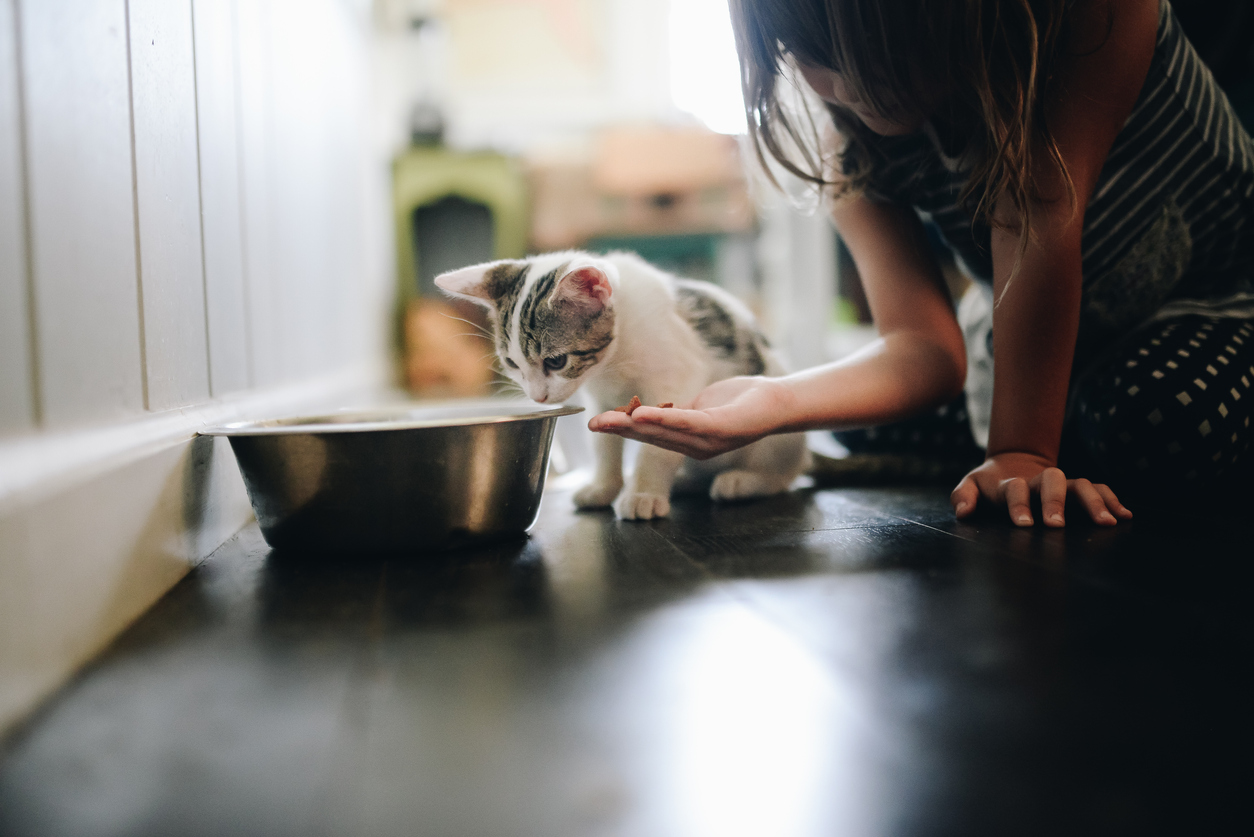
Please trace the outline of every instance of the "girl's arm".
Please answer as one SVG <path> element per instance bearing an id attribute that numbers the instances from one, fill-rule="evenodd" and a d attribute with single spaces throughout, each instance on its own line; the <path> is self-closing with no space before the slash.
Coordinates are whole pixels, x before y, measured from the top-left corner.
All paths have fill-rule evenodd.
<path id="1" fill-rule="evenodd" d="M 961 333 L 953 313 L 953 306 L 916 214 L 906 208 L 853 196 L 839 202 L 832 214 L 862 276 L 880 338 L 852 357 L 780 378 L 735 378 L 713 384 L 699 395 L 689 409 L 638 408 L 631 417 L 616 411 L 593 417 L 588 427 L 663 446 L 697 458 L 707 458 L 775 433 L 817 428 L 851 428 L 887 423 L 949 401 L 961 391 L 965 375 L 965 352 Z"/>
<path id="2" fill-rule="evenodd" d="M 1056 467 L 1079 315 L 1082 282 L 1081 239 L 1085 207 L 1112 144 L 1135 103 L 1152 57 L 1157 31 L 1157 3 L 1152 0 L 1113 0 L 1076 4 L 1070 59 L 1060 68 L 1057 97 L 1049 111 L 1050 126 L 1075 187 L 1076 203 L 1071 206 L 1060 174 L 1039 151 L 1035 181 L 1044 199 L 1033 206 L 1031 239 L 1015 271 L 1019 239 L 1016 231 L 995 228 L 991 239 L 994 270 L 994 393 L 988 459 L 961 482 L 950 497 L 959 518 L 969 516 L 982 501 L 1005 507 L 1016 525 L 1032 525 L 1031 499 L 1038 495 L 1046 526 L 1063 526 L 1068 493 L 1079 499 L 1094 522 L 1109 525 L 1132 516 L 1109 489 L 1081 479 L 1069 479 Z M 999 207 L 1006 219 L 1015 221 L 1006 207 Z"/>

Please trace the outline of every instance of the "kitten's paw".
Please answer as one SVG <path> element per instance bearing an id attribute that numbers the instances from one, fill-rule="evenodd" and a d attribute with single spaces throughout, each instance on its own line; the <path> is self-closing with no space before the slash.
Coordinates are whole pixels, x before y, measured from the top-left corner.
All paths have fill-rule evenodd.
<path id="1" fill-rule="evenodd" d="M 730 470 L 717 474 L 710 487 L 710 497 L 717 501 L 728 501 L 773 495 L 786 491 L 793 480 L 789 477 L 744 470 Z"/>
<path id="2" fill-rule="evenodd" d="M 596 509 L 610 507 L 622 488 L 621 484 L 605 484 L 593 482 L 576 491 L 573 499 L 577 509 Z"/>
<path id="3" fill-rule="evenodd" d="M 669 516 L 670 500 L 668 496 L 656 494 L 640 493 L 628 491 L 614 503 L 614 508 L 618 517 L 624 520 L 644 520 Z"/>

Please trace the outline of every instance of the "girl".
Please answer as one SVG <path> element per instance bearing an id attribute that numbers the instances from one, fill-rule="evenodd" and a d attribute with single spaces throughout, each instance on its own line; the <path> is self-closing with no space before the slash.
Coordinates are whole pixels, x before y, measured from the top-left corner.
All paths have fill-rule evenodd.
<path id="1" fill-rule="evenodd" d="M 1248 224 L 1254 204 L 1254 146 L 1176 23 L 1167 0 L 731 0 L 750 130 L 759 154 L 832 194 L 832 215 L 857 264 L 880 336 L 871 347 L 845 360 L 781 378 L 737 378 L 713 384 L 685 408 L 596 415 L 589 426 L 704 459 L 778 431 L 879 426 L 946 404 L 962 392 L 967 365 L 963 336 L 918 216 L 933 220 L 970 277 L 991 287 L 993 384 L 986 458 L 951 493 L 955 514 L 963 519 L 985 504 L 1004 509 L 1018 526 L 1032 526 L 1034 499 L 1047 526 L 1063 526 L 1069 496 L 1099 525 L 1132 517 L 1110 486 L 1178 498 L 1232 470 L 1249 447 L 1254 375 L 1254 237 Z M 815 143 L 820 127 L 804 108 L 789 109 L 782 89 L 794 70 L 823 102 L 831 140 Z"/>

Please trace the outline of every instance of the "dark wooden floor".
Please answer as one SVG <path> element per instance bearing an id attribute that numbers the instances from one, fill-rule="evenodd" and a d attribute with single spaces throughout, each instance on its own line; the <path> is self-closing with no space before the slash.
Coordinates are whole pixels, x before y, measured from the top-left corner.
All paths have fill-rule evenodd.
<path id="1" fill-rule="evenodd" d="M 825 489 L 727 508 L 682 499 L 668 522 L 618 523 L 607 514 L 574 514 L 567 493 L 550 494 L 530 541 L 432 561 L 328 560 L 269 552 L 255 528 L 247 529 L 210 558 L 6 743 L 0 767 L 0 833 L 7 835 L 637 835 L 644 837 L 842 835 L 1110 835 L 1234 833 L 1222 818 L 1235 812 L 1247 823 L 1251 560 L 1249 511 L 1217 517 L 1146 515 L 1115 530 L 1018 531 L 998 521 L 957 524 L 942 489 Z"/>

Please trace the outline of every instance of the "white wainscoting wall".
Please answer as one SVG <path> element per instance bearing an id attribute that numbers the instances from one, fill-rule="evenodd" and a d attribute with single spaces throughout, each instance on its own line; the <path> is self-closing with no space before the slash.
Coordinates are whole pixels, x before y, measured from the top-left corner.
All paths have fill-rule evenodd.
<path id="1" fill-rule="evenodd" d="M 317 407 L 339 407 L 386 381 L 391 276 L 386 162 L 370 143 L 370 4 L 353 0 L 0 0 L 0 731 L 12 725 L 244 523 L 251 514 L 228 444 L 194 434 L 208 424 Z"/>

